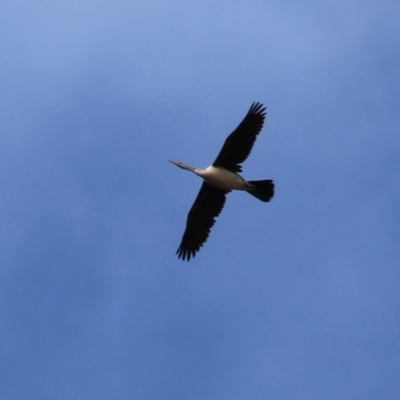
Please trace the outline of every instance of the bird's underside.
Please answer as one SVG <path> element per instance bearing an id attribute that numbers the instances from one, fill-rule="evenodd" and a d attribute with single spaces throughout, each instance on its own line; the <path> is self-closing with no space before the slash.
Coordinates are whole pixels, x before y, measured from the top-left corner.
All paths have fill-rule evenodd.
<path id="1" fill-rule="evenodd" d="M 226 195 L 232 190 L 244 190 L 264 202 L 270 201 L 274 194 L 274 184 L 272 180 L 246 181 L 237 174 L 242 170 L 241 165 L 247 158 L 251 151 L 255 141 L 263 126 L 266 113 L 265 107 L 260 103 L 253 103 L 244 119 L 239 125 L 227 138 L 220 152 L 212 165 L 205 170 L 189 167 L 182 163 L 173 163 L 181 168 L 189 170 L 202 177 L 204 181 L 196 198 L 188 214 L 186 228 L 180 245 L 177 251 L 178 258 L 189 261 L 200 249 L 207 240 L 216 219 L 223 209 L 226 199 Z"/>

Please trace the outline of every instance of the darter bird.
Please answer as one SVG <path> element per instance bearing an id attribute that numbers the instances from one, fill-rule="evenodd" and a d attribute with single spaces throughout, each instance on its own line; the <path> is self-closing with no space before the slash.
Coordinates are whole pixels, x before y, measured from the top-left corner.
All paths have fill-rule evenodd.
<path id="1" fill-rule="evenodd" d="M 249 181 L 244 180 L 238 173 L 243 171 L 241 165 L 248 157 L 258 135 L 262 129 L 266 114 L 266 109 L 261 103 L 257 102 L 252 104 L 247 114 L 235 130 L 227 137 L 221 150 L 213 164 L 203 170 L 198 168 L 188 166 L 181 162 L 169 161 L 181 168 L 192 172 L 201 177 L 204 181 L 192 207 L 188 214 L 186 228 L 180 245 L 176 253 L 180 259 L 189 261 L 200 249 L 206 241 L 217 216 L 221 213 L 228 193 L 232 190 L 240 190 L 245 191 L 263 202 L 269 202 L 274 194 L 274 181 L 269 179 L 265 180 Z"/>

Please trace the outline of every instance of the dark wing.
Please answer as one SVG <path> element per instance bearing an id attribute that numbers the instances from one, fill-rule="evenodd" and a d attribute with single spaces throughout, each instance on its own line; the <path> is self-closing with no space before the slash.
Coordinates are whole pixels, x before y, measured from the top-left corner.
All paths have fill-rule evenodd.
<path id="1" fill-rule="evenodd" d="M 183 235 L 181 243 L 176 253 L 180 259 L 189 261 L 191 257 L 194 257 L 196 253 L 206 241 L 217 216 L 219 215 L 223 208 L 228 191 L 219 189 L 205 182 L 204 181 L 196 199 L 191 209 L 188 214 L 187 220 L 186 229 Z"/>
<path id="2" fill-rule="evenodd" d="M 258 103 L 253 103 L 244 119 L 239 125 L 227 138 L 219 154 L 213 164 L 215 166 L 221 166 L 233 172 L 241 172 L 241 168 L 240 164 L 246 160 L 251 151 L 257 136 L 262 129 L 266 114 L 266 108 L 261 103 L 257 102 Z"/>

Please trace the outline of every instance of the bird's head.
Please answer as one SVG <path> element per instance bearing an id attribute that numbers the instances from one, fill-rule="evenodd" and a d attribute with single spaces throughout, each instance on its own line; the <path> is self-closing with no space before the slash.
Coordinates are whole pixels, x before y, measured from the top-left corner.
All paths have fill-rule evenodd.
<path id="1" fill-rule="evenodd" d="M 180 168 L 186 170 L 193 171 L 196 169 L 193 167 L 191 167 L 181 162 L 177 162 L 169 160 L 167 161 L 169 161 Z"/>

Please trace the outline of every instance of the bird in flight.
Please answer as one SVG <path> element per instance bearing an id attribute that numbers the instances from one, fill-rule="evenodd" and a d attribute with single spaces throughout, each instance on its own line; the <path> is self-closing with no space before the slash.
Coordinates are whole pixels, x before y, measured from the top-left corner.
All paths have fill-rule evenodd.
<path id="1" fill-rule="evenodd" d="M 181 162 L 169 161 L 181 168 L 192 172 L 201 177 L 204 181 L 192 207 L 188 213 L 186 227 L 181 243 L 176 253 L 180 259 L 189 261 L 200 249 L 206 241 L 215 222 L 216 218 L 221 212 L 225 203 L 226 195 L 232 190 L 240 190 L 245 191 L 263 202 L 269 202 L 274 194 L 274 180 L 245 181 L 238 173 L 243 171 L 241 165 L 248 157 L 258 135 L 262 129 L 266 114 L 266 109 L 261 103 L 257 102 L 252 104 L 247 114 L 235 130 L 227 137 L 223 146 L 213 164 L 204 170 L 188 166 Z"/>

